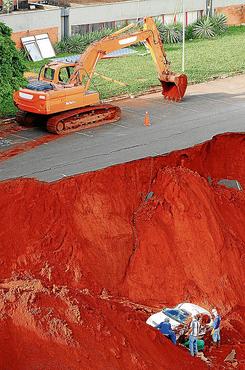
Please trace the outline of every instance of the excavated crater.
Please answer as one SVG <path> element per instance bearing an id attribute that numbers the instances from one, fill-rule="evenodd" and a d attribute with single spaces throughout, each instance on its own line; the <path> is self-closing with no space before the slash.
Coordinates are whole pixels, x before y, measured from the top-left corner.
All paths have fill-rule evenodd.
<path id="1" fill-rule="evenodd" d="M 198 359 L 192 359 L 187 351 L 179 346 L 175 347 L 158 332 L 145 324 L 146 318 L 165 304 L 169 306 L 186 301 L 198 304 L 208 309 L 217 306 L 222 316 L 222 349 L 218 352 L 207 348 L 207 355 L 215 368 L 238 368 L 244 365 L 244 296 L 245 192 L 245 134 L 231 134 L 217 135 L 209 141 L 191 148 L 174 152 L 168 155 L 144 159 L 65 179 L 50 184 L 31 179 L 20 179 L 1 182 L 0 253 L 0 352 L 0 368 L 10 370 L 77 369 L 207 369 L 207 364 Z M 233 363 L 224 360 L 233 348 L 236 352 L 236 358 Z"/>

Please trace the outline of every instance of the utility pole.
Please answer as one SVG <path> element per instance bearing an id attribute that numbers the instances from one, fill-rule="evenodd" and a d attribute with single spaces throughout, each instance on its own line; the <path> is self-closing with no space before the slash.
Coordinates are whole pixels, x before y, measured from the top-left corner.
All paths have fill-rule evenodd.
<path id="1" fill-rule="evenodd" d="M 206 0 L 206 14 L 208 17 L 213 15 L 213 0 Z"/>
<path id="2" fill-rule="evenodd" d="M 182 27 L 182 72 L 186 71 L 185 70 L 185 25 L 186 27 L 185 22 L 186 22 L 185 11 L 185 7 L 184 0 L 182 0 L 182 15 L 183 19 L 181 20 L 183 20 Z"/>

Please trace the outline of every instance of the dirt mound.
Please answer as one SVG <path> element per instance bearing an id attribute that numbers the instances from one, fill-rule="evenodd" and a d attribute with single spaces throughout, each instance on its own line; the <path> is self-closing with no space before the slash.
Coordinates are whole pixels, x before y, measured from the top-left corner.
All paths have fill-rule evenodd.
<path id="1" fill-rule="evenodd" d="M 126 280 L 127 294 L 131 299 L 149 302 L 157 299 L 163 302 L 177 303 L 179 299 L 186 301 L 194 300 L 205 306 L 209 304 L 217 305 L 225 312 L 243 301 L 244 261 L 241 257 L 244 247 L 245 231 L 241 224 L 245 217 L 245 197 L 243 192 L 225 189 L 219 186 L 211 187 L 206 179 L 186 168 L 179 167 L 177 168 L 166 168 L 159 170 L 151 189 L 154 194 L 150 200 L 142 204 L 135 218 L 135 225 L 138 242 L 130 262 Z M 231 223 L 229 220 L 232 214 L 234 218 Z"/>
<path id="2" fill-rule="evenodd" d="M 245 168 L 243 161 L 245 153 L 245 135 L 241 134 L 217 135 L 212 141 L 165 156 L 145 159 L 66 179 L 49 184 L 30 179 L 19 179 L 0 183 L 1 191 L 0 248 L 1 278 L 0 291 L 1 368 L 16 369 L 160 369 L 200 369 L 206 365 L 199 360 L 192 360 L 187 352 L 174 346 L 153 329 L 145 325 L 145 319 L 150 314 L 149 307 L 157 307 L 191 301 L 209 309 L 215 305 L 226 318 L 224 327 L 225 341 L 229 352 L 231 343 L 227 340 L 234 336 L 235 345 L 239 345 L 239 360 L 242 364 L 242 340 L 243 320 L 241 314 L 244 304 L 243 288 L 244 284 L 245 200 L 244 191 L 230 189 L 218 184 L 219 179 L 237 180 L 244 188 Z M 223 357 L 216 353 L 219 363 L 223 363 Z"/>
<path id="3" fill-rule="evenodd" d="M 105 294 L 97 295 L 87 289 L 72 292 L 65 287 L 54 286 L 50 288 L 44 287 L 39 280 L 30 279 L 23 280 L 19 277 L 15 277 L 15 279 L 1 284 L 1 332 L 0 341 L 2 354 L 0 363 L 1 369 L 70 369 L 159 369 L 158 364 L 160 360 L 164 360 L 164 368 L 169 369 L 174 360 L 177 368 L 185 369 L 194 368 L 195 360 L 190 361 L 189 354 L 172 346 L 170 342 L 144 324 L 146 313 L 135 308 L 130 302 L 114 299 Z M 204 368 L 203 364 L 199 362 L 200 368 Z M 163 350 L 169 352 L 169 355 L 164 354 Z"/>

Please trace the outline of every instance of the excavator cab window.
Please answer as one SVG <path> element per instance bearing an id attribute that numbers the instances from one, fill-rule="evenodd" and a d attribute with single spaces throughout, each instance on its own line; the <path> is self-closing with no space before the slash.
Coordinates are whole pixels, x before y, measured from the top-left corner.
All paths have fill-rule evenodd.
<path id="1" fill-rule="evenodd" d="M 59 72 L 58 79 L 59 77 L 59 82 L 64 83 L 68 83 L 71 76 L 73 72 L 74 68 L 75 67 L 68 66 L 66 67 L 62 67 Z"/>
<path id="2" fill-rule="evenodd" d="M 44 79 L 47 80 L 53 81 L 54 77 L 55 70 L 51 68 L 47 67 L 46 67 L 44 71 Z"/>

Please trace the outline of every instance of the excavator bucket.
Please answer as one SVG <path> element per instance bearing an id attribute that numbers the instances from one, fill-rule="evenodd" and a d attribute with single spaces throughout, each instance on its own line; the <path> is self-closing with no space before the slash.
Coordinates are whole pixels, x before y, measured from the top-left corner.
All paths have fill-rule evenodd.
<path id="1" fill-rule="evenodd" d="M 187 86 L 187 76 L 184 74 L 178 74 L 171 73 L 163 75 L 162 76 L 160 80 L 162 85 L 162 93 L 165 99 L 171 100 L 176 102 L 181 100 L 183 97 L 185 93 Z"/>

